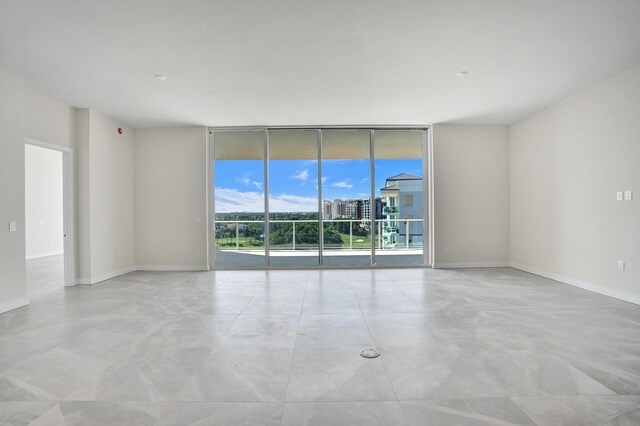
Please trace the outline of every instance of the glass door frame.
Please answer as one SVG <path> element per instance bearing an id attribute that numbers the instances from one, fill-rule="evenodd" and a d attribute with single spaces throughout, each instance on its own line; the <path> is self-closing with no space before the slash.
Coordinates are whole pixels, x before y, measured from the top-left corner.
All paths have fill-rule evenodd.
<path id="1" fill-rule="evenodd" d="M 427 268 L 433 266 L 434 227 L 433 190 L 433 142 L 431 125 L 412 125 L 396 126 L 249 126 L 227 127 L 208 127 L 206 143 L 207 177 L 206 188 L 208 269 L 213 270 L 236 270 L 237 268 L 216 267 L 216 248 L 215 231 L 216 227 L 215 210 L 215 184 L 214 180 L 215 170 L 215 132 L 243 132 L 247 131 L 263 133 L 264 153 L 264 235 L 265 257 L 264 268 L 246 268 L 246 270 L 347 269 L 368 269 Z M 269 130 L 305 130 L 317 132 L 318 180 L 319 265 L 307 265 L 274 267 L 270 265 L 269 248 Z M 370 194 L 371 240 L 370 265 L 336 266 L 323 264 L 324 245 L 322 186 L 322 134 L 323 130 L 354 130 L 369 131 L 370 165 Z M 422 168 L 423 216 L 423 234 L 427 233 L 426 239 L 423 235 L 423 244 L 422 263 L 415 265 L 378 265 L 375 261 L 376 252 L 375 243 L 376 230 L 375 223 L 375 130 L 422 131 Z"/>

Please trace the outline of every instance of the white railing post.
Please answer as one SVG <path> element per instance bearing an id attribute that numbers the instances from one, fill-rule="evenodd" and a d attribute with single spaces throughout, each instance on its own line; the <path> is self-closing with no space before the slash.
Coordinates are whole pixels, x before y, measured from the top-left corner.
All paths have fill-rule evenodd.
<path id="1" fill-rule="evenodd" d="M 382 249 L 382 235 L 381 231 L 382 225 L 381 221 L 379 221 L 378 224 L 378 249 Z"/>
<path id="2" fill-rule="evenodd" d="M 405 221 L 405 241 L 406 247 L 408 250 L 409 246 L 409 234 L 410 236 L 409 229 L 409 220 Z"/>
<path id="3" fill-rule="evenodd" d="M 354 248 L 353 247 L 353 235 L 352 230 L 353 232 L 353 222 L 351 219 L 349 223 L 350 229 L 350 237 L 349 235 L 350 243 L 350 249 Z"/>
<path id="4" fill-rule="evenodd" d="M 240 223 L 238 222 L 236 222 L 236 250 L 239 250 L 239 227 Z"/>
<path id="5" fill-rule="evenodd" d="M 292 223 L 293 225 L 292 240 L 292 249 L 295 250 L 296 248 L 296 244 L 295 240 L 296 234 L 296 224 L 294 220 Z"/>

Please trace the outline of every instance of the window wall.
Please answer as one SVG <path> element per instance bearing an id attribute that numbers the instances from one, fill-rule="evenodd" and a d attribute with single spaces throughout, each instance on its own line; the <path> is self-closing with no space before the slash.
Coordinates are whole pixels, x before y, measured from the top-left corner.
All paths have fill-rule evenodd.
<path id="1" fill-rule="evenodd" d="M 423 155 L 426 151 L 426 129 L 278 129 L 251 130 L 211 130 L 212 174 L 212 241 L 212 263 L 217 269 L 261 268 L 408 266 L 418 266 L 427 264 L 425 253 L 426 204 Z"/>

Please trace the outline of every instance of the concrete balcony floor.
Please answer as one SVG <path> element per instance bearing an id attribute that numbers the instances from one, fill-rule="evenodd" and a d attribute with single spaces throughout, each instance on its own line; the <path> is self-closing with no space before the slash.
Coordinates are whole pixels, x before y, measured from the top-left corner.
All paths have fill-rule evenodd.
<path id="1" fill-rule="evenodd" d="M 265 250 L 216 250 L 216 267 L 225 269 L 256 268 L 264 267 Z M 318 265 L 318 250 L 276 250 L 270 249 L 270 261 L 272 267 L 312 267 Z M 396 250 L 376 250 L 376 264 L 383 266 L 422 266 L 423 253 L 422 249 L 398 249 Z M 361 249 L 353 250 L 348 249 L 332 250 L 324 249 L 323 264 L 329 266 L 370 266 L 370 251 Z"/>

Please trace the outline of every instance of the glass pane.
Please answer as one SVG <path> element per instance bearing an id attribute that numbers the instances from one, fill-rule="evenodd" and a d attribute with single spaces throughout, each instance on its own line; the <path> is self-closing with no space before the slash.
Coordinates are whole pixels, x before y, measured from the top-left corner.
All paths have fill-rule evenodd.
<path id="1" fill-rule="evenodd" d="M 376 191 L 376 202 L 381 204 L 381 214 L 376 217 L 377 236 L 376 240 L 376 263 L 380 265 L 423 265 L 424 236 L 423 227 L 424 210 L 423 205 L 422 149 L 424 130 L 380 130 L 375 132 L 374 141 Z"/>
<path id="2" fill-rule="evenodd" d="M 314 130 L 270 130 L 269 135 L 269 245 L 270 266 L 277 267 L 319 266 L 318 179 L 318 133 Z"/>
<path id="3" fill-rule="evenodd" d="M 370 196 L 370 132 L 366 130 L 323 130 L 322 150 L 323 240 L 324 248 L 323 255 L 324 265 L 329 266 L 371 265 L 371 217 Z"/>
<path id="4" fill-rule="evenodd" d="M 218 131 L 213 134 L 214 160 L 214 176 L 215 188 L 214 192 L 215 222 L 215 268 L 265 268 L 264 224 L 264 131 Z"/>

